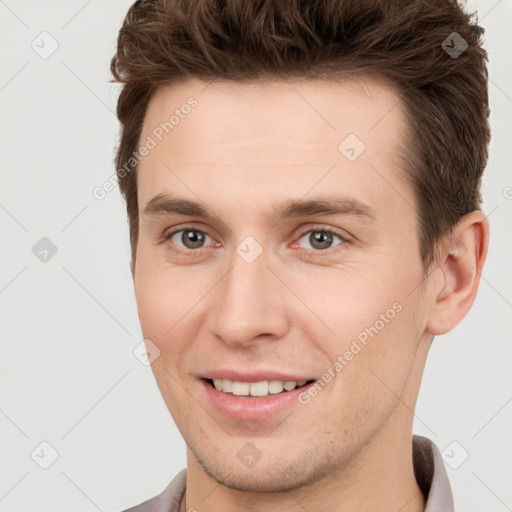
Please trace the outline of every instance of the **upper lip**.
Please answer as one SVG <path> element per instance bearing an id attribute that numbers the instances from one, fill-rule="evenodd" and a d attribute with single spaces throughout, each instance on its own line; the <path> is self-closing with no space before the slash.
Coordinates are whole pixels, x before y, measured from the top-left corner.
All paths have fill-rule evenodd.
<path id="1" fill-rule="evenodd" d="M 207 379 L 227 379 L 232 381 L 249 382 L 257 382 L 275 380 L 290 381 L 315 380 L 308 376 L 300 375 L 293 373 L 284 373 L 280 371 L 268 370 L 251 370 L 243 371 L 231 369 L 217 369 L 215 370 L 207 371 L 200 377 Z"/>

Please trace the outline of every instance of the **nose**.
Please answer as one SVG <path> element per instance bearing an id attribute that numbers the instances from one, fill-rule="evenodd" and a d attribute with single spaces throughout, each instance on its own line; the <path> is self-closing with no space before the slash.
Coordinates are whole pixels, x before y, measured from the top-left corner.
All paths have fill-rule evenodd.
<path id="1" fill-rule="evenodd" d="M 231 269 L 215 288 L 215 295 L 211 297 L 215 304 L 210 311 L 210 328 L 213 335 L 232 347 L 244 347 L 263 340 L 274 341 L 284 336 L 289 328 L 289 318 L 287 304 L 286 289 L 276 276 L 275 269 L 269 270 L 265 250 L 256 260 L 250 263 L 246 261 L 236 253 L 233 254 Z"/>

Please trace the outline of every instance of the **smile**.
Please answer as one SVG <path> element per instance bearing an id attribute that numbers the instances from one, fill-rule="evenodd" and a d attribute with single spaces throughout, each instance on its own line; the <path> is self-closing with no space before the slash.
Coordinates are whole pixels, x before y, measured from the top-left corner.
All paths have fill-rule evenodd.
<path id="1" fill-rule="evenodd" d="M 201 378 L 202 389 L 207 399 L 216 411 L 229 418 L 249 422 L 270 420 L 284 412 L 289 408 L 299 405 L 299 395 L 307 391 L 310 386 L 314 385 L 315 380 L 279 380 L 275 379 L 267 380 L 259 380 L 251 382 L 216 378 Z"/>
<path id="2" fill-rule="evenodd" d="M 210 383 L 217 390 L 229 395 L 247 397 L 264 397 L 270 395 L 288 392 L 301 387 L 314 381 L 301 380 L 297 381 L 267 380 L 256 382 L 235 381 L 227 379 L 207 379 Z"/>

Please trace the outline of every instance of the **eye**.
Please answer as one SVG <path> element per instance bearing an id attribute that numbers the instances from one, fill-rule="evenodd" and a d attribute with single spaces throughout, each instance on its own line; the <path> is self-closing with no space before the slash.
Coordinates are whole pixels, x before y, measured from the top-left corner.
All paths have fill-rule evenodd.
<path id="1" fill-rule="evenodd" d="M 310 251 L 323 252 L 334 247 L 345 244 L 347 240 L 342 234 L 328 228 L 323 228 L 308 231 L 303 233 L 298 240 L 291 246 L 295 248 L 300 246 Z M 201 249 L 215 242 L 210 236 L 201 230 L 189 228 L 179 229 L 164 236 L 164 241 L 170 241 L 177 252 L 185 252 Z M 335 243 L 336 238 L 339 242 Z"/>
<path id="2" fill-rule="evenodd" d="M 333 247 L 333 240 L 336 238 L 340 240 L 340 243 L 334 245 L 334 247 L 342 244 L 347 241 L 341 234 L 329 229 L 309 230 L 300 237 L 299 242 L 301 244 L 309 243 L 311 247 L 304 247 L 307 249 L 312 249 L 316 251 L 323 251 Z"/>
<path id="3" fill-rule="evenodd" d="M 165 238 L 169 240 L 179 248 L 183 248 L 189 250 L 199 249 L 203 247 L 207 239 L 213 240 L 210 236 L 203 232 L 199 230 L 195 229 L 180 229 L 182 230 L 175 231 L 168 234 Z"/>

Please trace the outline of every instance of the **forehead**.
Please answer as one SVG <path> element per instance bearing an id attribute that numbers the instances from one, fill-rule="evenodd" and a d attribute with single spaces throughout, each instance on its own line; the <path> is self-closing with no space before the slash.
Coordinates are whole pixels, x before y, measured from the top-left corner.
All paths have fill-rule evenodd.
<path id="1" fill-rule="evenodd" d="M 207 144 L 222 145 L 251 144 L 254 137 L 267 138 L 267 147 L 274 141 L 277 148 L 285 141 L 293 147 L 302 146 L 306 151 L 322 139 L 326 145 L 331 146 L 348 133 L 356 133 L 362 140 L 371 144 L 375 138 L 397 139 L 388 129 L 391 125 L 396 131 L 405 122 L 399 96 L 393 87 L 375 78 L 363 76 L 333 80 L 270 81 L 254 83 L 232 82 L 218 82 L 206 83 L 195 78 L 173 85 L 160 87 L 149 102 L 144 121 L 143 132 L 149 132 L 161 123 L 167 121 L 175 110 L 180 110 L 192 96 L 197 100 L 197 106 L 182 118 L 173 131 L 179 131 L 184 138 L 193 135 L 193 140 Z M 211 123 L 205 123 L 204 119 L 210 119 Z"/>
<path id="2" fill-rule="evenodd" d="M 400 178 L 399 154 L 407 132 L 404 112 L 399 94 L 390 86 L 369 76 L 332 80 L 288 80 L 254 83 L 224 82 L 207 83 L 194 79 L 160 88 L 149 102 L 140 139 L 141 145 L 151 137 L 157 144 L 139 164 L 139 209 L 158 193 L 173 192 L 178 188 L 190 198 L 199 186 L 203 195 L 215 194 L 217 198 L 228 199 L 252 196 L 301 197 L 314 186 L 316 193 L 342 187 L 373 202 L 378 202 L 388 181 L 395 181 Z M 408 195 L 411 191 L 403 190 L 402 194 Z"/>

